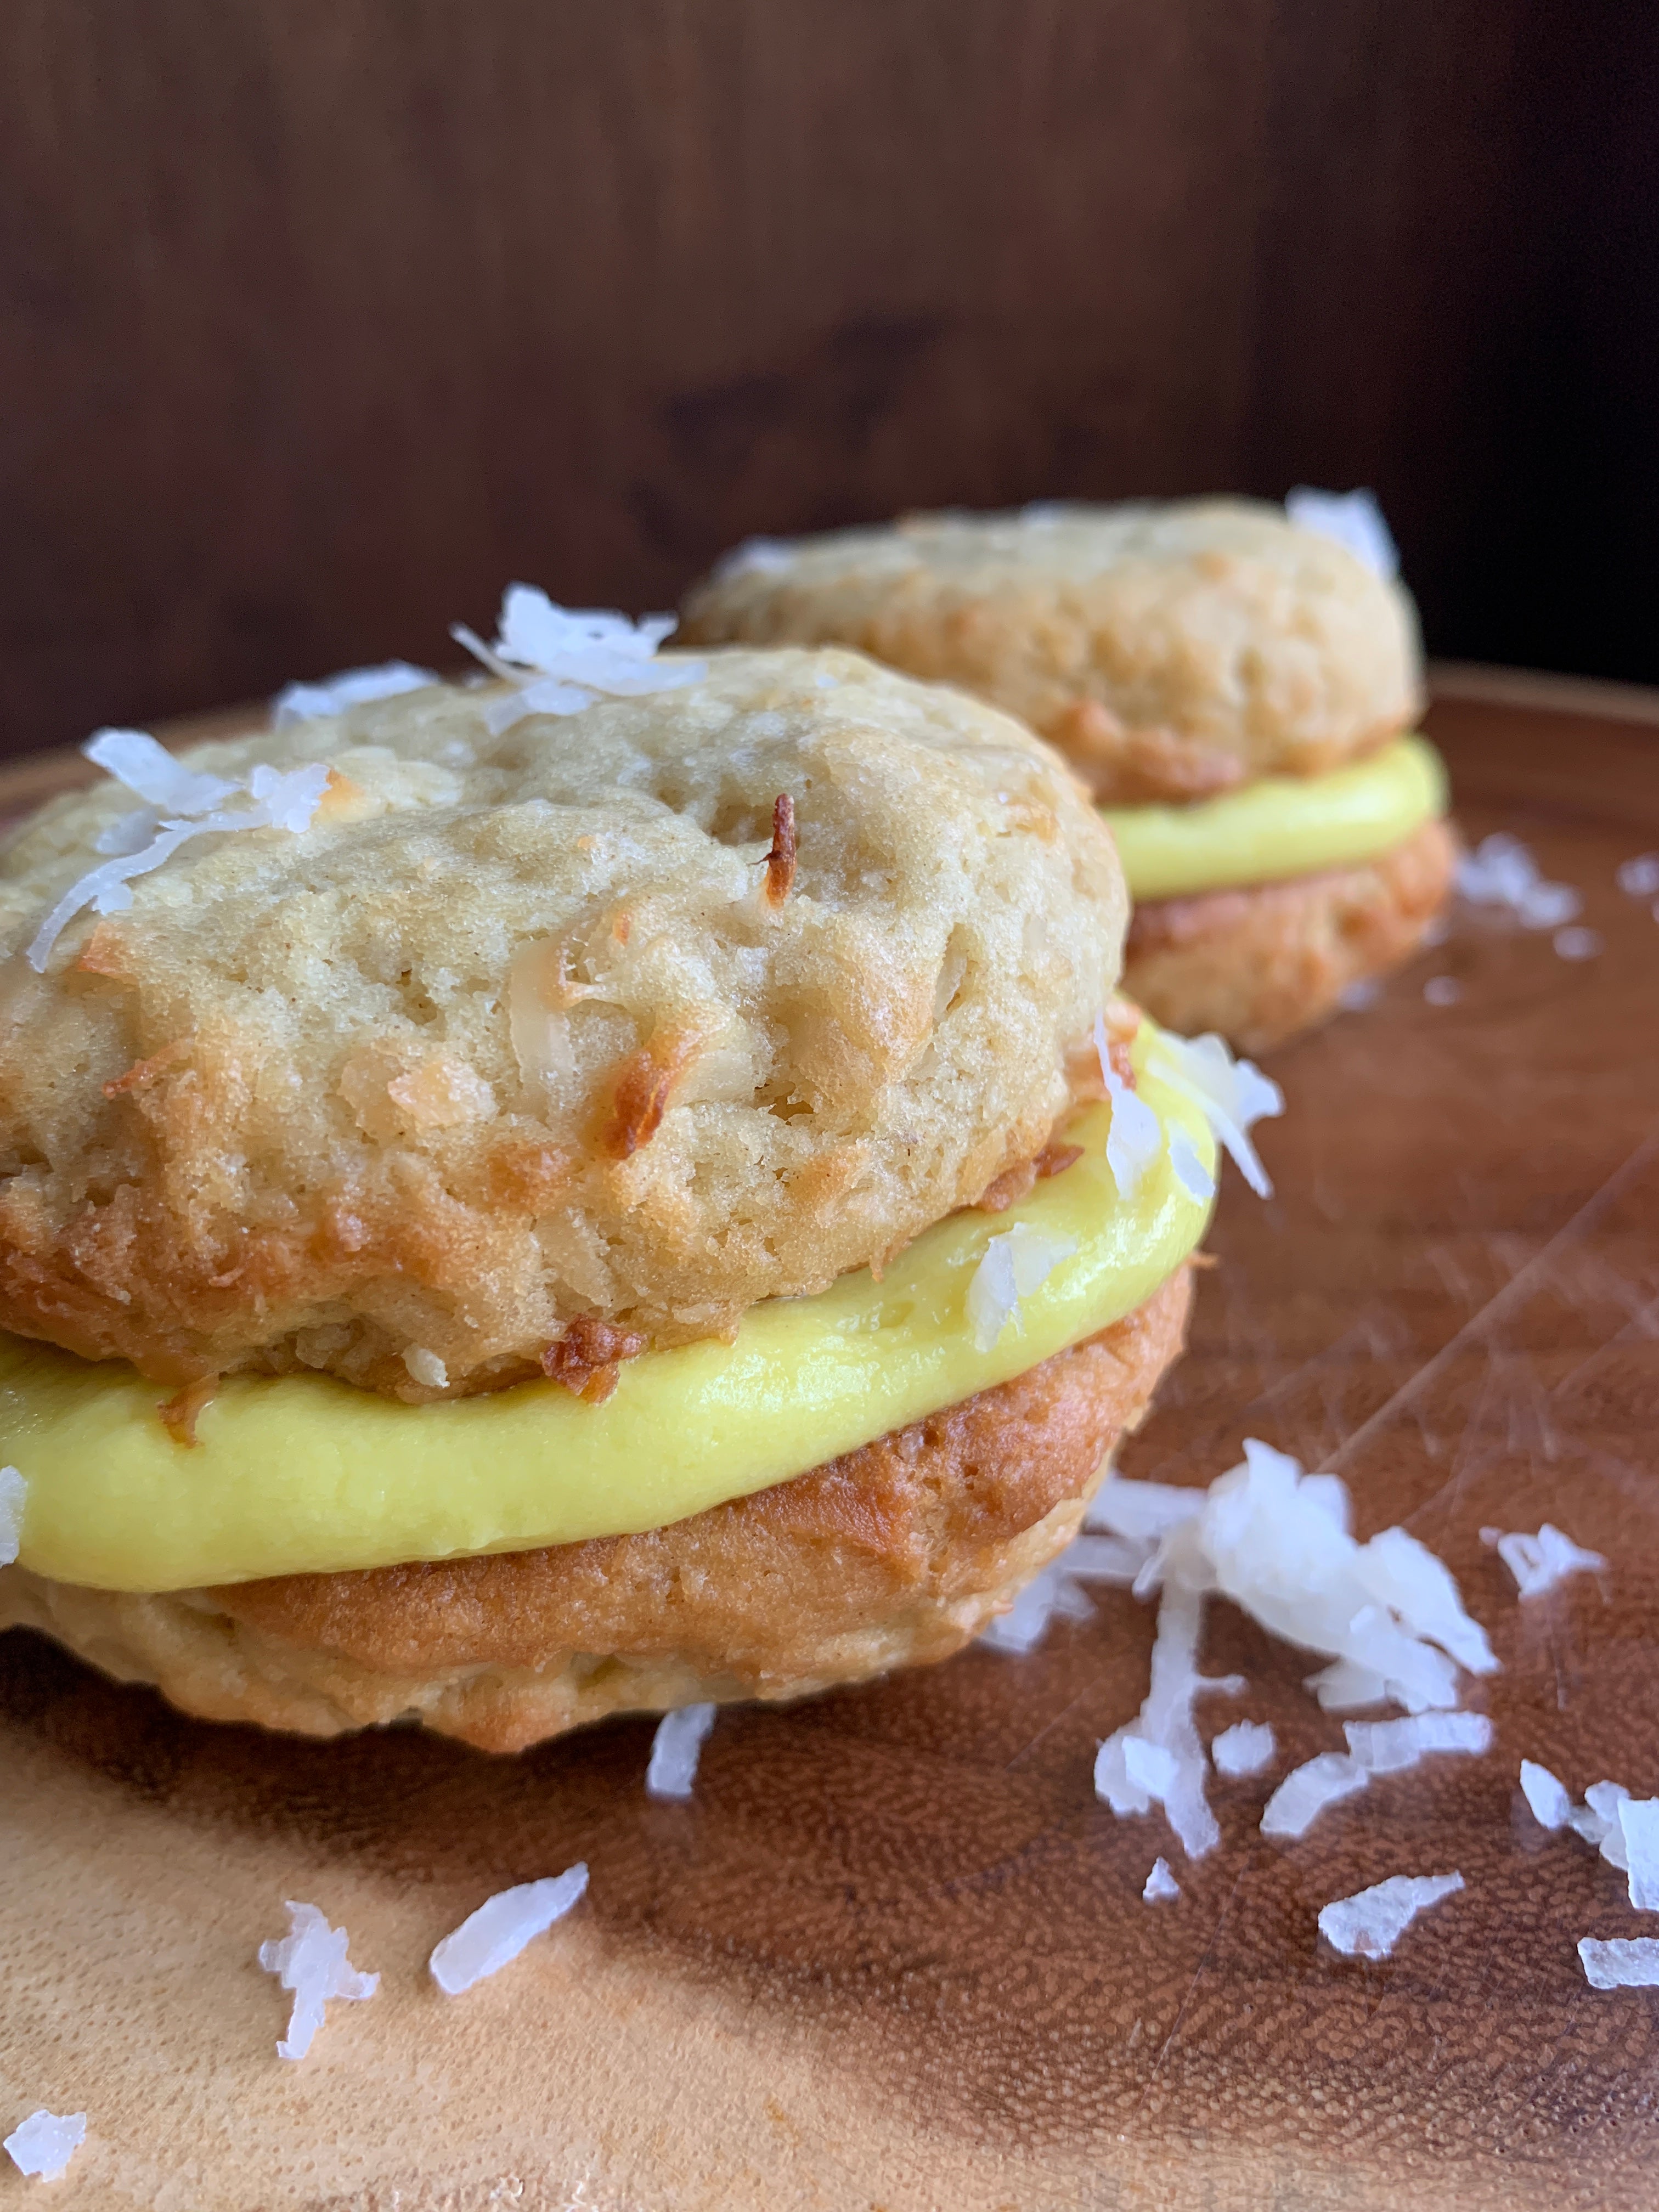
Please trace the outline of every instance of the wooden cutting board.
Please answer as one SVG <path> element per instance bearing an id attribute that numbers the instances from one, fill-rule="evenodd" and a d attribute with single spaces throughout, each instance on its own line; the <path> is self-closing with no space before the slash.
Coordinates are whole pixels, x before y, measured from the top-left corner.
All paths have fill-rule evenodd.
<path id="1" fill-rule="evenodd" d="M 1231 2208 L 1586 2207 L 1659 2196 L 1659 1992 L 1594 1993 L 1579 1972 L 1577 1938 L 1643 1932 L 1613 1869 L 1530 1820 L 1516 1784 L 1522 1755 L 1549 1764 L 1577 1793 L 1602 1775 L 1659 1791 L 1659 923 L 1613 881 L 1616 864 L 1659 840 L 1659 708 L 1626 700 L 1614 720 L 1574 692 L 1472 696 L 1467 684 L 1433 712 L 1469 833 L 1511 828 L 1583 896 L 1600 954 L 1570 962 L 1540 935 L 1465 917 L 1376 1005 L 1277 1058 L 1290 1109 L 1262 1138 L 1279 1194 L 1264 1206 L 1228 1178 L 1189 1353 L 1125 1462 L 1132 1476 L 1208 1481 L 1254 1433 L 1346 1478 L 1362 1534 L 1401 1520 L 1447 1559 L 1505 1664 L 1476 1698 L 1497 1722 L 1496 1752 L 1380 1781 L 1287 1847 L 1259 1836 L 1264 1781 L 1217 1784 L 1223 1848 L 1189 1869 L 1158 1820 L 1119 1822 L 1091 1795 L 1093 1749 L 1145 1693 L 1152 1612 L 1119 1592 L 1024 1661 L 974 1650 L 941 1668 L 798 1707 L 722 1716 L 689 1805 L 645 1800 L 649 1723 L 623 1723 L 500 1762 L 404 1731 L 319 1746 L 193 1723 L 15 1632 L 0 1642 L 0 2118 L 85 2107 L 90 2135 L 53 2207 L 253 2208 Z M 290 1897 L 320 1903 L 384 1980 L 373 2003 L 337 2006 L 307 2062 L 276 2059 L 284 2000 L 253 1960 Z M 423 1973 L 431 1944 L 492 1891 L 580 1858 L 592 1868 L 589 1899 L 496 1980 L 448 2002 Z M 1238 1711 L 1273 1723 L 1285 1764 L 1342 1741 L 1299 1685 L 1310 1663 L 1217 1605 L 1206 1657 L 1250 1678 Z M 1389 1875 L 1457 1869 L 1468 1887 L 1416 1924 L 1386 1964 L 1344 1961 L 1316 1939 L 1319 1905 Z M 1553 1519 L 1610 1567 L 1524 1606 L 1479 1532 Z M 1177 1902 L 1146 1906 L 1139 1890 L 1161 1851 L 1183 1882 Z M 1425 1001 L 1429 977 L 1455 981 L 1455 1004 Z"/>

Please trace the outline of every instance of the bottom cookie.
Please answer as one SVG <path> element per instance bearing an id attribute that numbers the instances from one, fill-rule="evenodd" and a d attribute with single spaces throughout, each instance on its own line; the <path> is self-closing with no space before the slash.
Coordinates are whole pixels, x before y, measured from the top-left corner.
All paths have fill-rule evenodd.
<path id="1" fill-rule="evenodd" d="M 1186 1035 L 1218 1031 L 1244 1053 L 1262 1052 L 1331 1015 L 1348 986 L 1389 973 L 1415 953 L 1449 896 L 1459 848 L 1450 824 L 1437 819 L 1374 860 L 1350 867 L 1276 883 L 1150 902 L 1135 907 L 1126 950 L 1124 988 L 1158 1022 Z"/>
<path id="2" fill-rule="evenodd" d="M 647 1534 L 534 1551 L 144 1596 L 52 1583 L 15 1566 L 0 1571 L 0 1626 L 37 1627 L 118 1679 L 150 1682 L 188 1713 L 320 1736 L 410 1717 L 488 1751 L 512 1752 L 617 1711 L 659 1711 L 703 1700 L 784 1699 L 949 1656 L 969 1642 L 1071 1538 L 1120 1438 L 1143 1418 L 1158 1379 L 1182 1349 L 1191 1297 L 1190 1261 L 1123 1321 L 1014 1379 L 768 1490 Z"/>

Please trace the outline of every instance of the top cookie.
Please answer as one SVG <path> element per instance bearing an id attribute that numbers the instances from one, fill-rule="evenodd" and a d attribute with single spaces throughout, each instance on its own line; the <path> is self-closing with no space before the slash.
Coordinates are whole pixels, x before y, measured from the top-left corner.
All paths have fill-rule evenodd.
<path id="1" fill-rule="evenodd" d="M 518 1380 L 567 1337 L 581 1361 L 606 1349 L 599 1321 L 665 1341 L 726 1331 L 760 1297 L 808 1292 L 899 1246 L 1043 1146 L 1119 969 L 1127 902 L 1112 842 L 1061 762 L 1012 720 L 963 696 L 910 683 L 848 652 L 722 654 L 698 684 L 488 731 L 486 690 L 428 689 L 188 757 L 221 777 L 326 761 L 335 774 L 310 825 L 201 836 L 133 882 L 128 911 L 71 921 L 38 975 L 24 957 L 46 913 L 87 869 L 133 796 L 113 782 L 53 802 L 0 854 L 0 1325 L 176 1382 L 237 1368 L 309 1366 L 412 1398 Z M 778 799 L 793 800 L 796 855 L 773 832 Z"/>
<path id="2" fill-rule="evenodd" d="M 1411 721 L 1421 704 L 1420 653 L 1411 600 L 1334 541 L 1290 524 L 1281 509 L 1253 501 L 1213 501 L 1112 506 L 1051 505 L 1003 515 L 922 514 L 885 526 L 741 548 L 686 599 L 680 636 L 697 643 L 848 643 L 915 676 L 959 684 L 1023 719 L 1064 751 L 1103 803 L 1200 799 L 1268 773 L 1319 774 L 1383 742 Z"/>

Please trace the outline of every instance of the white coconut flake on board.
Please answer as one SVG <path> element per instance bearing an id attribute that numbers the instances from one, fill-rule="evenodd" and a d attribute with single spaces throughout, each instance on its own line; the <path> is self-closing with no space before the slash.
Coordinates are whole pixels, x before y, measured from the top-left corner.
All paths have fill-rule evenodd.
<path id="1" fill-rule="evenodd" d="M 1557 929 L 1553 939 L 1553 949 L 1559 957 L 1571 962 L 1584 961 L 1599 956 L 1604 948 L 1604 939 L 1599 932 L 1587 927 L 1575 926 Z"/>
<path id="2" fill-rule="evenodd" d="M 1659 1798 L 1626 1798 L 1619 1803 L 1617 1817 L 1626 1854 L 1630 1902 L 1636 1910 L 1659 1913 Z"/>
<path id="3" fill-rule="evenodd" d="M 436 1945 L 428 1963 L 433 1978 L 447 1996 L 461 1994 L 515 1960 L 529 1942 L 565 1916 L 585 1893 L 589 1878 L 586 1862 L 578 1862 L 562 1875 L 519 1885 L 495 1894 Z"/>
<path id="4" fill-rule="evenodd" d="M 488 646 L 465 624 L 452 625 L 453 636 L 495 674 L 518 688 L 486 705 L 485 723 L 495 735 L 531 713 L 564 716 L 581 711 L 602 696 L 640 696 L 699 682 L 707 672 L 702 660 L 661 661 L 655 657 L 659 645 L 678 624 L 673 614 L 646 616 L 636 623 L 620 613 L 600 610 L 567 610 L 536 587 L 514 583 L 504 594 L 495 645 Z"/>
<path id="5" fill-rule="evenodd" d="M 1577 1834 L 1596 1847 L 1603 1859 L 1621 1871 L 1626 1871 L 1627 1864 L 1619 1808 L 1632 1795 L 1624 1785 L 1605 1778 L 1586 1789 L 1584 1806 L 1574 1809 L 1568 1822 Z"/>
<path id="6" fill-rule="evenodd" d="M 1271 1838 L 1291 1840 L 1302 1837 L 1325 1809 L 1367 1787 L 1370 1777 L 1364 1767 L 1343 1754 L 1327 1753 L 1319 1754 L 1291 1771 L 1268 1800 L 1261 1821 L 1261 1832 Z"/>
<path id="7" fill-rule="evenodd" d="M 981 1353 L 993 1350 L 1010 1321 L 1019 1326 L 1019 1301 L 1038 1291 L 1054 1269 L 1075 1255 L 1079 1247 L 1073 1238 L 1053 1236 L 1030 1223 L 1018 1222 L 1009 1231 L 991 1237 L 969 1282 L 965 1308 L 975 1347 Z"/>
<path id="8" fill-rule="evenodd" d="M 1384 580 L 1393 580 L 1399 574 L 1399 552 L 1378 503 L 1370 489 L 1359 489 L 1343 494 L 1300 485 L 1288 493 L 1285 501 L 1285 514 L 1293 525 L 1338 542 Z"/>
<path id="9" fill-rule="evenodd" d="M 15 1562 L 20 1554 L 23 1515 L 27 1499 L 27 1482 L 15 1466 L 0 1467 L 0 1568 Z"/>
<path id="10" fill-rule="evenodd" d="M 1445 1565 L 1402 1528 L 1386 1529 L 1362 1547 L 1351 1536 L 1346 1486 L 1334 1475 L 1305 1475 L 1296 1460 L 1252 1437 L 1243 1462 L 1204 1491 L 1107 1479 L 1085 1512 L 1086 1528 L 1115 1535 L 1145 1555 L 1133 1587 L 1139 1596 L 1162 1589 L 1152 1692 L 1139 1716 L 1103 1743 L 1095 1766 L 1096 1790 L 1120 1815 L 1145 1813 L 1158 1797 L 1189 1856 L 1212 1847 L 1217 1832 L 1204 1795 L 1205 1760 L 1192 1721 L 1193 1699 L 1204 1690 L 1243 1686 L 1200 1676 L 1196 1662 L 1202 1603 L 1211 1592 L 1226 1595 L 1278 1637 L 1333 1657 L 1335 1664 L 1310 1682 L 1327 1707 L 1394 1700 L 1412 1713 L 1447 1712 L 1458 1703 L 1458 1668 L 1488 1674 L 1498 1665 L 1481 1627 L 1467 1614 Z M 1273 1802 L 1295 1834 L 1329 1801 L 1366 1785 L 1367 1770 L 1354 1759 L 1327 1753 L 1286 1779 Z M 1474 1749 L 1490 1741 L 1481 1716 L 1464 1716 L 1444 1729 L 1411 1735 L 1418 1757 L 1427 1748 Z M 1167 1792 L 1131 1771 L 1131 1737 L 1173 1753 L 1177 1770 Z"/>
<path id="11" fill-rule="evenodd" d="M 1392 1773 L 1414 1768 L 1426 1753 L 1455 1753 L 1483 1755 L 1491 1750 L 1495 1733 L 1487 1716 L 1465 1711 L 1431 1711 L 1380 1722 L 1345 1723 L 1344 1730 L 1351 1757 L 1371 1776 Z"/>
<path id="12" fill-rule="evenodd" d="M 1154 1744 L 1132 1733 L 1121 1737 L 1122 1764 L 1128 1781 L 1151 1798 L 1164 1800 L 1178 1782 L 1180 1769 L 1176 1754 L 1162 1745 Z"/>
<path id="13" fill-rule="evenodd" d="M 980 1643 L 988 1649 L 1013 1656 L 1026 1656 L 1042 1643 L 1052 1621 L 1058 1617 L 1082 1621 L 1092 1618 L 1094 1609 L 1087 1595 L 1063 1568 L 1063 1556 L 1045 1566 L 1018 1595 L 1006 1612 L 992 1619 L 981 1633 Z"/>
<path id="14" fill-rule="evenodd" d="M 294 2062 L 304 2058 L 325 2019 L 326 2003 L 331 2000 L 364 2001 L 374 1996 L 380 1979 L 379 1973 L 365 1974 L 352 1968 L 348 1959 L 349 1938 L 344 1928 L 331 1928 L 321 1910 L 313 1904 L 287 1901 L 289 1921 L 289 1936 L 261 1944 L 258 1955 L 260 1967 L 278 1978 L 282 1987 L 295 1996 L 288 2033 L 276 2045 L 279 2057 Z"/>
<path id="15" fill-rule="evenodd" d="M 1423 996 L 1425 1002 L 1437 1006 L 1447 1006 L 1457 1003 L 1462 995 L 1462 987 L 1456 979 L 1448 975 L 1429 978 L 1423 986 Z"/>
<path id="16" fill-rule="evenodd" d="M 1176 1528 L 1201 1512 L 1208 1493 L 1201 1488 L 1126 1480 L 1112 1472 L 1085 1509 L 1082 1525 L 1085 1529 L 1105 1530 L 1142 1549 L 1148 1558 Z"/>
<path id="17" fill-rule="evenodd" d="M 1528 846 L 1507 832 L 1492 832 L 1460 860 L 1455 878 L 1456 891 L 1469 903 L 1507 910 L 1524 928 L 1554 931 L 1575 920 L 1583 908 L 1582 896 L 1571 886 L 1546 880 Z"/>
<path id="18" fill-rule="evenodd" d="M 1323 1907 L 1317 1917 L 1320 1931 L 1343 1954 L 1379 1959 L 1389 1956 L 1402 1934 L 1421 1911 L 1464 1888 L 1462 1875 L 1455 1871 L 1445 1875 L 1416 1877 L 1397 1875 Z"/>
<path id="19" fill-rule="evenodd" d="M 1155 1860 L 1142 1892 L 1143 1901 L 1152 1903 L 1176 1899 L 1181 1895 L 1181 1888 L 1164 1859 L 1161 1856 Z"/>
<path id="20" fill-rule="evenodd" d="M 1387 1680 L 1374 1669 L 1345 1658 L 1304 1679 L 1304 1686 L 1315 1697 L 1323 1711 L 1341 1713 L 1389 1701 L 1391 1695 Z"/>
<path id="21" fill-rule="evenodd" d="M 654 1733 L 646 1778 L 646 1794 L 657 1800 L 685 1800 L 690 1797 L 703 1744 L 713 1726 L 717 1709 L 714 1702 L 688 1705 L 665 1714 Z"/>
<path id="22" fill-rule="evenodd" d="M 98 848 L 112 854 L 71 884 L 44 921 L 26 953 L 29 964 L 41 973 L 62 930 L 88 905 L 100 915 L 125 910 L 131 906 L 131 880 L 157 869 L 191 837 L 271 828 L 301 835 L 309 827 L 331 773 L 326 763 L 312 763 L 284 772 L 260 763 L 244 781 L 230 783 L 182 768 L 152 737 L 137 731 L 105 730 L 87 743 L 82 752 L 147 802 L 145 808 L 123 817 L 97 841 Z M 246 797 L 252 804 L 231 808 L 222 802 Z"/>
<path id="23" fill-rule="evenodd" d="M 1629 1872 L 1631 1865 L 1623 1819 L 1623 1808 L 1632 1801 L 1631 1792 L 1621 1784 L 1606 1778 L 1589 1787 L 1583 1805 L 1574 1805 L 1556 1778 L 1545 1769 L 1530 1767 L 1530 1778 L 1543 1777 L 1543 1781 L 1529 1780 L 1528 1765 L 1523 1765 L 1522 1784 L 1529 1802 L 1546 1827 L 1565 1826 L 1599 1851 L 1603 1859 L 1620 1871 Z M 1640 1849 L 1646 1849 L 1646 1826 L 1638 1814 L 1637 1825 Z M 1565 1812 L 1562 1819 L 1547 1819 L 1539 1807 L 1540 1800 L 1553 1814 Z"/>
<path id="24" fill-rule="evenodd" d="M 992 1620 L 980 1635 L 983 1647 L 1020 1656 L 1037 1648 L 1054 1618 L 1088 1620 L 1095 1610 L 1083 1584 L 1099 1582 L 1130 1589 L 1146 1563 L 1150 1547 L 1109 1535 L 1081 1534 L 1025 1585 L 1006 1612 Z"/>
<path id="25" fill-rule="evenodd" d="M 1232 1779 L 1260 1774 L 1270 1765 L 1276 1753 L 1276 1737 L 1269 1723 L 1241 1721 L 1224 1730 L 1212 1740 L 1209 1748 L 1210 1759 L 1218 1772 Z"/>
<path id="26" fill-rule="evenodd" d="M 1196 1662 L 1203 1603 L 1202 1593 L 1178 1583 L 1169 1583 L 1162 1595 L 1152 1657 L 1150 1692 L 1135 1720 L 1119 1729 L 1100 1746 L 1094 1766 L 1094 1787 L 1119 1818 L 1147 1814 L 1154 1800 L 1161 1804 L 1170 1827 L 1189 1858 L 1199 1858 L 1217 1846 L 1220 1833 L 1205 1793 L 1206 1759 L 1193 1717 L 1194 1701 L 1206 1692 L 1236 1694 L 1246 1686 L 1241 1677 L 1206 1677 L 1199 1673 Z"/>
<path id="27" fill-rule="evenodd" d="M 1494 1549 L 1516 1581 L 1519 1597 L 1524 1601 L 1546 1594 L 1576 1572 L 1605 1571 L 1609 1564 L 1604 1556 L 1577 1546 L 1555 1526 L 1546 1522 L 1534 1534 L 1484 1528 L 1480 1531 L 1481 1542 Z"/>
<path id="28" fill-rule="evenodd" d="M 441 681 L 435 672 L 401 660 L 346 670 L 318 682 L 291 682 L 276 695 L 272 704 L 272 726 L 280 730 L 301 722 L 341 714 L 355 706 L 435 685 Z"/>
<path id="29" fill-rule="evenodd" d="M 1247 1133 L 1257 1121 L 1283 1114 L 1285 1099 L 1280 1088 L 1246 1058 L 1235 1060 L 1221 1036 L 1209 1032 L 1189 1040 L 1161 1030 L 1155 1036 L 1146 1060 L 1148 1072 L 1182 1092 L 1202 1111 L 1213 1133 L 1259 1197 L 1270 1197 L 1273 1187 Z"/>
<path id="30" fill-rule="evenodd" d="M 1628 859 L 1620 865 L 1616 872 L 1616 882 L 1620 890 L 1632 897 L 1648 899 L 1659 893 L 1659 852 L 1650 852 Z"/>
<path id="31" fill-rule="evenodd" d="M 1522 1759 L 1519 1776 L 1521 1788 L 1534 1819 L 1547 1831 L 1557 1832 L 1568 1826 L 1573 1809 L 1571 1794 L 1551 1771 L 1537 1763 Z"/>
<path id="32" fill-rule="evenodd" d="M 1368 1010 L 1378 1003 L 1383 995 L 1384 986 L 1376 979 L 1359 979 L 1343 987 L 1338 995 L 1337 1004 L 1340 1010 L 1346 1012 L 1361 1012 Z"/>
<path id="33" fill-rule="evenodd" d="M 1402 1528 L 1384 1530 L 1361 1547 L 1346 1530 L 1346 1489 L 1336 1477 L 1304 1475 L 1298 1461 L 1250 1437 L 1242 1462 L 1212 1483 L 1199 1511 L 1180 1520 L 1162 1540 L 1152 1574 L 1224 1595 L 1281 1638 L 1363 1668 L 1409 1712 L 1456 1705 L 1456 1668 L 1489 1674 L 1498 1666 L 1482 1629 L 1463 1610 L 1455 1583 L 1442 1562 Z M 1097 1495 L 1091 1520 L 1111 1528 L 1121 1497 L 1135 1486 L 1107 1482 Z"/>
<path id="34" fill-rule="evenodd" d="M 1599 1940 L 1587 1937 L 1580 1940 L 1577 1948 L 1587 1980 L 1592 1987 L 1601 1990 L 1659 1986 L 1659 1939 L 1649 1938 Z"/>
<path id="35" fill-rule="evenodd" d="M 4 2137 L 3 2146 L 21 2174 L 50 2183 L 59 2179 L 86 2137 L 86 2113 L 57 2115 L 43 2108 L 33 2112 L 10 2134 Z"/>

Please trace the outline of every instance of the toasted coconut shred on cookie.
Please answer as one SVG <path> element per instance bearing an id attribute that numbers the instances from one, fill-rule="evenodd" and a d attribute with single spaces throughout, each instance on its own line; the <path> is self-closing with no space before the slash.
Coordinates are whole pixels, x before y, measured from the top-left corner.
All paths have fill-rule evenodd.
<path id="1" fill-rule="evenodd" d="M 492 641 L 458 630 L 487 673 L 458 686 L 400 663 L 289 690 L 270 730 L 173 757 L 141 732 L 104 732 L 87 748 L 106 780 L 45 806 L 0 853 L 0 1459 L 7 1467 L 0 1610 L 200 1714 L 321 1735 L 408 1717 L 488 1748 L 514 1749 L 618 1709 L 667 1712 L 783 1698 L 946 1656 L 1003 1616 L 1075 1535 L 1115 1449 L 1179 1352 L 1222 1146 L 1266 1188 L 1246 1130 L 1279 1096 L 1219 1042 L 1167 1034 L 1119 994 L 1128 895 L 1110 831 L 1060 756 L 999 708 L 831 647 L 662 653 L 670 620 L 571 611 L 514 586 Z"/>

